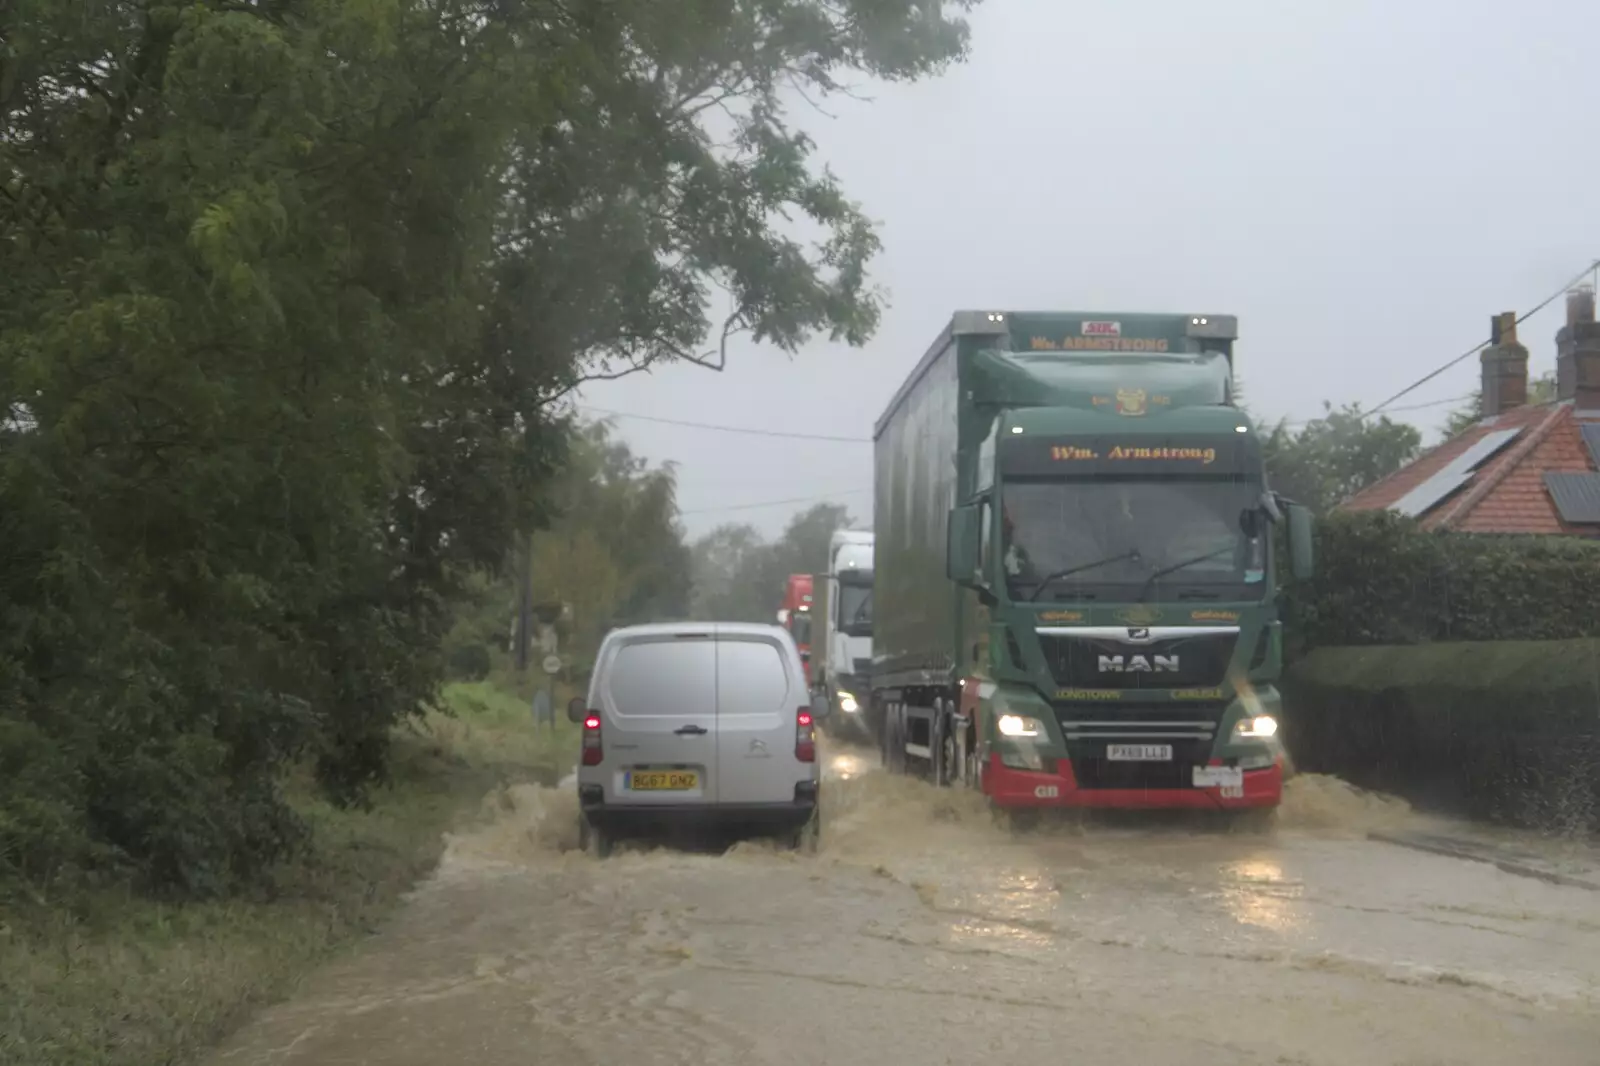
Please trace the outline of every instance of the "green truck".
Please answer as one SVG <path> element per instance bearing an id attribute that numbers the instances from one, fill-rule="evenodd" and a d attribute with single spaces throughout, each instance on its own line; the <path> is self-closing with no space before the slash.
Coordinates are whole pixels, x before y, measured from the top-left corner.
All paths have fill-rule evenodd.
<path id="1" fill-rule="evenodd" d="M 1233 400 L 1234 316 L 1184 314 L 964 311 L 955 314 L 893 397 L 874 429 L 874 642 L 868 715 L 891 771 L 927 773 L 937 784 L 977 787 L 995 807 L 1022 817 L 1050 807 L 1217 809 L 1257 817 L 1280 802 L 1286 760 L 1278 735 L 1282 638 L 1277 609 L 1281 543 L 1296 578 L 1312 569 L 1311 515 L 1268 489 L 1259 434 Z"/>

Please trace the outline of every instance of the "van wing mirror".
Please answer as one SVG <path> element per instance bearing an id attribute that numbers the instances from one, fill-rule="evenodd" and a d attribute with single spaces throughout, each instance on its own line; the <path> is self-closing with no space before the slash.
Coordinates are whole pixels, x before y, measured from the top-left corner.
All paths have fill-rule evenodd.
<path id="1" fill-rule="evenodd" d="M 1311 578 L 1315 572 L 1313 515 L 1309 509 L 1300 504 L 1287 504 L 1290 566 L 1292 576 L 1299 581 Z"/>
<path id="2" fill-rule="evenodd" d="M 947 527 L 947 578 L 965 587 L 980 588 L 986 584 L 982 578 L 982 560 L 978 557 L 981 532 L 979 507 L 971 504 L 954 507 L 948 512 Z"/>
<path id="3" fill-rule="evenodd" d="M 574 696 L 567 705 L 567 715 L 571 723 L 578 723 L 583 721 L 587 713 L 587 701 L 584 697 Z"/>
<path id="4" fill-rule="evenodd" d="M 814 721 L 820 721 L 828 717 L 831 713 L 831 704 L 826 694 L 821 692 L 812 694 L 810 704 L 810 711 Z"/>

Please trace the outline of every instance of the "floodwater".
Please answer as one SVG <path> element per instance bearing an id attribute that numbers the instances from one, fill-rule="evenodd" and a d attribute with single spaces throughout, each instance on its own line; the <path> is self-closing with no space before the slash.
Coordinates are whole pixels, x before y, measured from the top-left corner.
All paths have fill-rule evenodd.
<path id="1" fill-rule="evenodd" d="M 1291 782 L 1276 830 L 1256 837 L 1149 819 L 1053 825 L 1015 836 L 993 822 L 979 797 L 877 772 L 875 755 L 830 751 L 821 854 L 799 857 L 753 841 L 719 854 L 641 847 L 598 862 L 576 851 L 576 799 L 570 790 L 516 787 L 488 799 L 484 825 L 452 839 L 440 870 L 390 927 L 304 984 L 295 1000 L 261 1014 L 212 1060 L 230 1066 L 613 1064 L 889 1066 L 1006 1061 L 1381 1066 L 1527 1062 L 1593 1065 L 1600 1057 L 1600 893 L 1367 839 L 1371 830 L 1440 830 L 1395 801 L 1358 792 L 1331 778 L 1303 775 Z"/>

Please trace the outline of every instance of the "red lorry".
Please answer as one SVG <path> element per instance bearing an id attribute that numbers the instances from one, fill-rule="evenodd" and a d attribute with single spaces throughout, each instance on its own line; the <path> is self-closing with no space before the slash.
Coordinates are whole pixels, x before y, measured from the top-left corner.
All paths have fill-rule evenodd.
<path id="1" fill-rule="evenodd" d="M 787 578 L 782 606 L 778 613 L 778 622 L 790 632 L 798 647 L 807 676 L 807 684 L 810 685 L 810 651 L 813 580 L 810 574 L 792 574 Z"/>

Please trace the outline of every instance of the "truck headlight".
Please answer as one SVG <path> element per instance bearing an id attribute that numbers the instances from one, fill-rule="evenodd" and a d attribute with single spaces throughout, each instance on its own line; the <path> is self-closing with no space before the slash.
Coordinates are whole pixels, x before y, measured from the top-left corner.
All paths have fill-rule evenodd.
<path id="1" fill-rule="evenodd" d="M 1274 737 L 1278 729 L 1278 723 L 1274 717 L 1265 714 L 1244 718 L 1234 724 L 1232 737 L 1237 740 L 1248 739 L 1266 740 Z"/>
<path id="2" fill-rule="evenodd" d="M 840 710 L 845 713 L 856 713 L 859 709 L 859 705 L 853 694 L 841 690 L 838 695 Z"/>
<path id="3" fill-rule="evenodd" d="M 1002 714 L 997 720 L 997 729 L 1003 737 L 1018 739 L 1032 739 L 1044 735 L 1044 724 L 1036 718 L 1011 714 Z"/>

